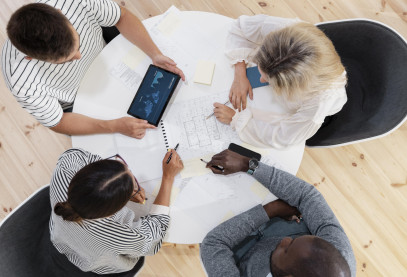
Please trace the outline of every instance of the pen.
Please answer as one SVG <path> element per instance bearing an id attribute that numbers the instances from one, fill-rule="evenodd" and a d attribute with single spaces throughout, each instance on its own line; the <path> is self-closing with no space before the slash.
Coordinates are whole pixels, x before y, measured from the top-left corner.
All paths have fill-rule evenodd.
<path id="1" fill-rule="evenodd" d="M 222 171 L 223 173 L 224 168 L 221 166 L 217 166 L 213 165 L 212 167 L 216 168 L 217 169 Z M 200 159 L 201 161 L 207 164 L 210 163 L 202 159 Z"/>
<path id="2" fill-rule="evenodd" d="M 145 198 L 142 204 L 144 205 L 147 199 L 148 201 L 148 198 L 147 198 Z"/>
<path id="3" fill-rule="evenodd" d="M 208 119 L 215 114 L 213 113 L 215 112 L 212 113 L 205 118 Z M 227 101 L 222 105 L 226 105 L 230 103 L 230 100 Z"/>
<path id="4" fill-rule="evenodd" d="M 170 161 L 172 157 L 172 152 L 166 162 L 167 165 Z M 174 149 L 176 151 L 179 145 L 179 144 L 178 142 Z"/>

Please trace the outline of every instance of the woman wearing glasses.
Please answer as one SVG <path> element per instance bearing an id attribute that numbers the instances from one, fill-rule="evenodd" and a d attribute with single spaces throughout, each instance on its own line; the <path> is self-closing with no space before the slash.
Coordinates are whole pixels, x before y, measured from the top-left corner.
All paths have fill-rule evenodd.
<path id="1" fill-rule="evenodd" d="M 160 249 L 163 238 L 169 225 L 169 200 L 174 178 L 183 167 L 182 161 L 174 150 L 165 154 L 163 162 L 163 174 L 161 186 L 158 194 L 151 209 L 150 214 L 134 222 L 135 214 L 125 206 L 128 201 L 144 203 L 145 199 L 144 189 L 141 187 L 123 159 L 118 155 L 105 159 L 80 149 L 69 149 L 59 159 L 50 184 L 50 197 L 53 210 L 50 221 L 50 228 L 51 240 L 58 251 L 55 259 L 62 269 L 74 265 L 83 271 L 90 271 L 100 274 L 104 274 L 126 272 L 133 276 L 132 270 L 141 256 L 154 255 Z M 166 161 L 172 151 L 172 160 L 167 165 Z M 124 273 L 116 276 L 128 276 Z"/>

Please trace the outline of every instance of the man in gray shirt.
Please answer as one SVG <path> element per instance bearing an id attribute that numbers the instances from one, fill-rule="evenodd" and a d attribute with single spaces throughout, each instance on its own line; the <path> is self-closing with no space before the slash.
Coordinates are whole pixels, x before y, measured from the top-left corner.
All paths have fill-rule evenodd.
<path id="1" fill-rule="evenodd" d="M 350 242 L 335 216 L 323 197 L 313 186 L 298 178 L 288 173 L 243 156 L 229 150 L 226 150 L 214 156 L 207 166 L 216 174 L 229 174 L 241 171 L 249 173 L 280 199 L 269 203 L 264 206 L 259 205 L 223 223 L 212 230 L 205 238 L 201 245 L 201 257 L 208 276 L 245 276 L 262 277 L 271 276 L 275 277 L 280 276 L 356 276 L 356 262 Z M 281 235 L 267 236 L 257 235 L 252 246 L 246 251 L 242 257 L 237 258 L 236 251 L 245 241 L 253 242 L 250 238 L 253 233 L 264 227 L 272 219 L 276 217 L 288 218 L 293 216 L 297 219 L 302 218 L 311 235 L 288 237 Z"/>

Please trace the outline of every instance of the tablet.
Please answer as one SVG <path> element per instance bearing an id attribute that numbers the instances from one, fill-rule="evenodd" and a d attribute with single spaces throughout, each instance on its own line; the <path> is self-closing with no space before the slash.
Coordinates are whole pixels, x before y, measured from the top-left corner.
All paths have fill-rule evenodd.
<path id="1" fill-rule="evenodd" d="M 228 149 L 241 155 L 252 159 L 253 158 L 257 159 L 259 162 L 261 159 L 261 154 L 258 153 L 246 148 L 241 146 L 234 143 L 230 143 Z"/>
<path id="2" fill-rule="evenodd" d="M 180 76 L 176 74 L 161 68 L 154 65 L 150 65 L 127 112 L 129 115 L 146 120 L 151 124 L 157 127 L 161 118 L 180 80 Z"/>

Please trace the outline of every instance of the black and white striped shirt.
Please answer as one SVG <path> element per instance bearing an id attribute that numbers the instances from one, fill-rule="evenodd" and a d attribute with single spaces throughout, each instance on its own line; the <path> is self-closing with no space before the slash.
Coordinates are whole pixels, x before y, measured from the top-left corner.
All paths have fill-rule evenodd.
<path id="1" fill-rule="evenodd" d="M 15 48 L 8 39 L 5 43 L 2 52 L 2 69 L 6 84 L 22 107 L 32 115 L 42 124 L 47 127 L 53 127 L 59 123 L 63 115 L 63 110 L 72 107 L 81 81 L 89 66 L 104 47 L 101 27 L 113 26 L 119 21 L 121 14 L 118 4 L 110 0 L 39 0 L 36 2 L 47 4 L 61 10 L 71 23 L 78 33 L 80 38 L 80 52 L 82 56 L 79 60 L 58 64 L 54 64 L 33 59 L 29 60 L 25 59 L 26 55 Z"/>
<path id="2" fill-rule="evenodd" d="M 52 211 L 50 222 L 50 228 L 51 240 L 58 251 L 66 255 L 70 261 L 84 271 L 90 271 L 100 274 L 117 273 L 131 270 L 135 265 L 140 257 L 157 253 L 161 246 L 162 240 L 169 226 L 169 207 L 153 204 L 149 215 L 145 216 L 134 222 L 135 215 L 133 211 L 125 207 L 110 217 L 90 220 L 83 220 L 81 224 L 64 220 Z M 50 192 L 51 208 L 57 203 L 66 201 L 69 183 L 75 174 L 86 165 L 101 159 L 101 157 L 80 149 L 70 149 L 63 153 L 59 159 L 50 184 Z"/>

